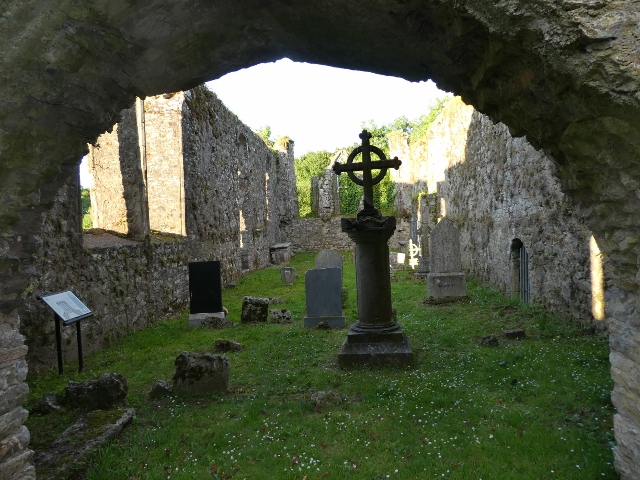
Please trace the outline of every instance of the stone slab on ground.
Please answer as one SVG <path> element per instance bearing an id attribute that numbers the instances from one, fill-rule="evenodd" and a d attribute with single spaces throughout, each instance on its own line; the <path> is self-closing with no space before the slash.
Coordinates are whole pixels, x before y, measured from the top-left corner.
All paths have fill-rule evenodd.
<path id="1" fill-rule="evenodd" d="M 521 339 L 526 337 L 526 332 L 522 329 L 512 329 L 510 330 L 503 330 L 503 334 L 506 338 L 513 339 Z"/>
<path id="2" fill-rule="evenodd" d="M 131 420 L 135 412 L 133 408 L 123 410 L 96 410 L 84 415 L 68 428 L 51 444 L 44 449 L 36 453 L 33 459 L 39 480 L 46 480 L 66 477 L 74 465 L 85 459 L 95 451 L 117 436 L 121 431 Z"/>
<path id="3" fill-rule="evenodd" d="M 344 328 L 346 325 L 346 318 L 343 316 L 305 316 L 303 322 L 304 328 L 312 328 L 323 322 L 331 329 Z"/>
<path id="4" fill-rule="evenodd" d="M 225 312 L 216 312 L 214 313 L 201 313 L 189 314 L 188 322 L 189 326 L 203 326 L 204 324 L 208 324 L 208 326 L 219 323 L 219 319 L 225 319 Z"/>

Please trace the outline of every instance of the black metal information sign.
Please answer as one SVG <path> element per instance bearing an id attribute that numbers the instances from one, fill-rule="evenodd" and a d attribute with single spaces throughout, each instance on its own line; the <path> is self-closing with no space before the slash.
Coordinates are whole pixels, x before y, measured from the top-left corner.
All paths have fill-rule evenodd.
<path id="1" fill-rule="evenodd" d="M 76 327 L 78 351 L 79 371 L 83 370 L 83 360 L 81 330 L 81 323 L 80 321 L 93 315 L 93 313 L 70 291 L 61 291 L 43 295 L 37 298 L 43 301 L 54 312 L 56 333 L 56 341 L 58 365 L 59 375 L 63 374 L 62 346 L 61 335 L 61 323 L 65 326 L 76 323 Z"/>

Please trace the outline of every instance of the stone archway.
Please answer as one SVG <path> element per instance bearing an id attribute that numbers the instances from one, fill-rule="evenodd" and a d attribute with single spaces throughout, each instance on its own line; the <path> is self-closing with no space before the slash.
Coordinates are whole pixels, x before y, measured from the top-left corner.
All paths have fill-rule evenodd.
<path id="1" fill-rule="evenodd" d="M 433 79 L 440 87 L 462 96 L 464 100 L 554 156 L 565 191 L 585 210 L 603 252 L 609 256 L 617 286 L 608 302 L 616 408 L 616 467 L 623 476 L 633 478 L 633 464 L 640 464 L 640 446 L 629 431 L 640 428 L 638 407 L 640 366 L 637 313 L 640 244 L 636 211 L 640 208 L 640 74 L 640 9 L 636 0 L 504 0 L 383 0 L 376 2 L 294 2 L 290 0 L 215 2 L 160 0 L 94 0 L 86 3 L 69 0 L 10 0 L 1 13 L 0 103 L 0 368 L 9 380 L 0 386 L 0 419 L 6 420 L 0 438 L 16 444 L 1 461 L 2 471 L 19 478 L 29 455 L 22 446 L 28 441 L 21 404 L 26 396 L 24 350 L 15 309 L 33 274 L 32 257 L 39 239 L 41 219 L 59 187 L 97 136 L 116 122 L 117 112 L 133 103 L 135 97 L 185 89 L 233 70 L 286 56 L 292 59 L 400 76 L 410 80 Z"/>

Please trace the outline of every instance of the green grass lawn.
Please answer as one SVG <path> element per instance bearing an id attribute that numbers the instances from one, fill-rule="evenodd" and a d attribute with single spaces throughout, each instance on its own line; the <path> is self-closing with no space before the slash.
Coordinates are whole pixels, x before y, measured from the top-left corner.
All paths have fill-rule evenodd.
<path id="1" fill-rule="evenodd" d="M 92 479 L 332 479 L 614 479 L 611 449 L 613 438 L 607 335 L 589 333 L 535 306 L 522 305 L 472 281 L 468 282 L 469 301 L 446 306 L 425 306 L 422 302 L 426 296 L 425 280 L 415 280 L 411 270 L 396 271 L 398 282 L 392 283 L 393 304 L 414 351 L 416 365 L 407 369 L 338 369 L 335 357 L 348 331 L 304 330 L 304 272 L 313 266 L 313 254 L 297 254 L 291 262 L 299 276 L 292 287 L 281 285 L 279 268 L 250 273 L 224 294 L 224 303 L 237 326 L 222 331 L 188 327 L 185 314 L 143 331 L 131 333 L 121 343 L 85 358 L 85 372 L 77 373 L 70 362 L 62 379 L 54 372 L 29 379 L 32 399 L 54 390 L 61 394 L 68 381 L 96 377 L 105 372 L 121 372 L 129 381 L 128 405 L 137 408 L 135 421 L 119 439 L 99 452 L 88 466 L 87 478 Z M 246 346 L 242 352 L 228 354 L 231 363 L 230 390 L 226 395 L 148 400 L 149 387 L 158 379 L 171 380 L 174 360 L 181 351 L 211 352 L 215 338 L 235 340 Z M 244 295 L 283 298 L 295 321 L 289 325 L 239 325 L 241 302 Z M 35 450 L 59 433 L 75 414 L 68 411 L 53 416 L 31 416 L 28 422 Z M 354 270 L 351 254 L 345 254 L 344 283 L 350 294 L 345 314 L 349 325 L 357 318 Z M 479 346 L 480 337 L 513 328 L 524 328 L 529 336 L 523 340 L 501 340 L 498 347 Z M 345 402 L 317 413 L 308 398 L 315 391 L 339 391 Z"/>

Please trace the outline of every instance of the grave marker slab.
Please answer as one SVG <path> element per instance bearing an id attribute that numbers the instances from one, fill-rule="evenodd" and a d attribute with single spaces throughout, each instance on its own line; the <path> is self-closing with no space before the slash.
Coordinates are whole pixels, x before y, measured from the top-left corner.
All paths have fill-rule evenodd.
<path id="1" fill-rule="evenodd" d="M 222 299 L 222 285 L 220 263 L 219 261 L 204 261 L 200 262 L 189 262 L 189 291 L 190 305 L 189 326 L 200 326 L 204 320 L 213 316 L 224 318 Z"/>
<path id="2" fill-rule="evenodd" d="M 320 322 L 325 322 L 332 328 L 341 328 L 346 326 L 346 320 L 342 313 L 342 272 L 340 268 L 323 268 L 321 269 L 313 269 L 306 272 L 305 277 L 306 299 L 306 315 L 304 318 L 304 326 L 307 328 L 312 328 Z"/>
<path id="3" fill-rule="evenodd" d="M 428 293 L 428 300 L 453 300 L 466 297 L 466 277 L 462 271 L 460 249 L 459 231 L 450 219 L 445 217 L 431 230 L 429 247 L 430 255 L 430 272 L 427 277 Z"/>
<path id="4" fill-rule="evenodd" d="M 281 271 L 281 281 L 282 281 L 284 285 L 293 285 L 295 277 L 295 269 L 292 267 L 282 267 L 280 273 Z"/>
<path id="5" fill-rule="evenodd" d="M 330 249 L 326 249 L 321 251 L 316 255 L 314 263 L 314 268 L 318 269 L 325 268 L 339 268 L 342 272 L 343 264 L 343 259 L 342 255 L 338 252 Z"/>
<path id="6" fill-rule="evenodd" d="M 291 242 L 284 242 L 273 245 L 270 249 L 270 253 L 271 263 L 275 264 L 279 264 L 286 263 L 290 261 L 292 256 Z"/>

